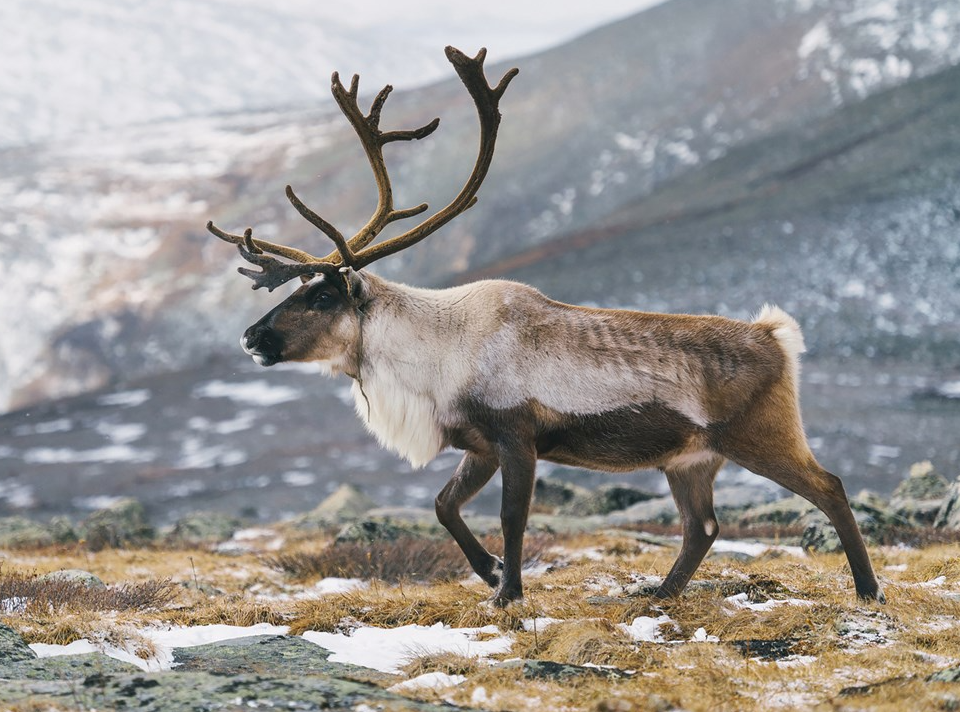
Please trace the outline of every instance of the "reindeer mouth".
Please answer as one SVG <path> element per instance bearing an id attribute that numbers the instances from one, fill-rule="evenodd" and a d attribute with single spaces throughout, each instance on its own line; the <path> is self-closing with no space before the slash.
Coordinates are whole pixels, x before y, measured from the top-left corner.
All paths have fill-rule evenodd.
<path id="1" fill-rule="evenodd" d="M 282 360 L 281 351 L 270 339 L 251 339 L 249 334 L 244 334 L 240 341 L 242 349 L 260 366 L 267 367 L 274 365 Z"/>

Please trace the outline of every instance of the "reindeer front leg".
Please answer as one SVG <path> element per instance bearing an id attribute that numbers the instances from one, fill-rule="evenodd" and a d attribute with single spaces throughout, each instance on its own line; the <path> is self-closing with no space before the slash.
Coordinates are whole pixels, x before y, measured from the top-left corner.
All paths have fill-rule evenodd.
<path id="1" fill-rule="evenodd" d="M 518 442 L 501 443 L 498 448 L 503 483 L 501 513 L 501 521 L 504 543 L 503 575 L 499 587 L 491 599 L 495 606 L 502 607 L 523 597 L 521 574 L 523 539 L 531 503 L 535 480 L 536 450 L 532 441 L 528 443 Z"/>
<path id="2" fill-rule="evenodd" d="M 474 571 L 493 589 L 500 585 L 503 562 L 488 552 L 476 538 L 462 519 L 460 512 L 461 507 L 476 495 L 483 486 L 487 484 L 499 466 L 499 461 L 493 452 L 480 453 L 467 451 L 452 478 L 436 497 L 435 506 L 438 519 L 453 537 L 465 555 Z"/>

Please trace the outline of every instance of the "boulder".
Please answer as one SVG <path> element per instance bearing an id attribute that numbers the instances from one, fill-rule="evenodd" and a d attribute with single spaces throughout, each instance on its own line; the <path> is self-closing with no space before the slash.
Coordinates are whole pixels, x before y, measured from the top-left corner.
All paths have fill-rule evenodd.
<path id="1" fill-rule="evenodd" d="M 748 527 L 763 525 L 777 525 L 782 526 L 794 524 L 801 524 L 806 517 L 818 510 L 813 504 L 797 495 L 792 496 L 751 507 L 742 514 L 738 523 L 742 526 Z"/>
<path id="2" fill-rule="evenodd" d="M 929 460 L 912 465 L 909 476 L 900 483 L 894 491 L 890 501 L 890 507 L 898 515 L 914 525 L 927 526 L 933 524 L 949 488 L 949 482 L 936 472 Z"/>
<path id="3" fill-rule="evenodd" d="M 233 535 L 243 524 L 238 518 L 217 512 L 194 512 L 178 519 L 167 538 L 172 543 L 191 545 L 211 544 L 229 540 Z"/>
<path id="4" fill-rule="evenodd" d="M 623 484 L 610 484 L 601 486 L 592 492 L 587 491 L 585 495 L 573 496 L 567 503 L 560 506 L 557 510 L 557 514 L 579 516 L 603 515 L 611 512 L 623 510 L 637 503 L 653 499 L 655 495 L 635 487 Z M 577 486 L 577 490 L 584 489 Z"/>
<path id="5" fill-rule="evenodd" d="M 589 502 L 593 494 L 589 489 L 560 480 L 548 477 L 540 477 L 536 479 L 533 498 L 534 509 L 541 512 L 557 512 L 564 508 L 568 511 L 575 510 L 584 506 Z"/>
<path id="6" fill-rule="evenodd" d="M 131 498 L 123 498 L 107 508 L 96 511 L 84 522 L 81 528 L 82 534 L 88 548 L 95 551 L 109 547 L 118 548 L 126 546 L 137 546 L 145 544 L 153 539 L 155 532 L 147 521 L 145 511 L 141 503 Z"/>
<path id="7" fill-rule="evenodd" d="M 50 529 L 25 517 L 13 516 L 0 518 L 0 548 L 17 548 L 46 546 L 54 543 L 55 539 Z"/>
<path id="8" fill-rule="evenodd" d="M 343 524 L 361 517 L 376 506 L 375 502 L 355 486 L 349 483 L 342 485 L 325 499 L 311 511 L 297 518 L 293 523 L 297 528 L 306 529 L 324 528 Z"/>
<path id="9" fill-rule="evenodd" d="M 657 497 L 637 503 L 624 510 L 611 513 L 606 518 L 610 526 L 620 526 L 638 523 L 672 524 L 678 521 L 678 511 L 671 495 Z"/>
<path id="10" fill-rule="evenodd" d="M 106 588 L 106 584 L 97 576 L 87 571 L 79 569 L 64 569 L 45 574 L 36 578 L 40 582 L 67 582 L 80 584 L 89 588 L 96 588 L 94 589 Z"/>
<path id="11" fill-rule="evenodd" d="M 15 630 L 5 625 L 0 624 L 0 661 L 11 662 L 36 659 L 37 655 L 33 651 Z"/>
<path id="12" fill-rule="evenodd" d="M 960 477 L 949 486 L 945 495 L 934 519 L 933 524 L 935 527 L 956 530 L 960 530 Z"/>

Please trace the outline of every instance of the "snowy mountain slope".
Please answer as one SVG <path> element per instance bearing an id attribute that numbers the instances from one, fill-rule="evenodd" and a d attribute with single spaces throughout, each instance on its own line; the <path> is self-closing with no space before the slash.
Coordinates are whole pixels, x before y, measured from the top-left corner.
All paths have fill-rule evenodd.
<path id="1" fill-rule="evenodd" d="M 140 0 L 133 2 L 46 0 L 6 0 L 0 4 L 0 26 L 4 26 L 4 48 L 0 78 L 0 146 L 59 139 L 89 131 L 181 117 L 327 103 L 329 74 L 335 67 L 346 73 L 360 72 L 375 86 L 391 82 L 411 86 L 445 77 L 446 65 L 438 50 L 449 43 L 472 47 L 490 43 L 505 55 L 526 53 L 552 44 L 657 0 L 600 0 L 591 12 L 572 4 L 556 6 L 548 20 L 531 4 L 493 0 L 482 5 L 460 5 L 452 13 L 446 3 L 424 0 L 399 4 L 378 0 L 352 4 L 298 0 Z"/>
<path id="2" fill-rule="evenodd" d="M 237 256 L 202 230 L 209 217 L 231 231 L 253 224 L 262 237 L 278 236 L 312 250 L 328 249 L 282 198 L 286 182 L 346 231 L 363 223 L 376 197 L 363 157 L 342 118 L 316 111 L 283 111 L 194 118 L 91 133 L 68 141 L 0 150 L 0 280 L 0 333 L 17 335 L 0 339 L 0 403 L 9 407 L 82 390 L 114 380 L 197 363 L 213 351 L 232 349 L 242 328 L 277 299 L 255 294 L 233 271 Z M 674 0 L 548 52 L 515 62 L 523 70 L 504 99 L 500 148 L 478 206 L 428 243 L 378 269 L 420 284 L 447 280 L 455 270 L 482 268 L 596 222 L 672 179 L 705 166 L 750 141 L 827 114 L 870 93 L 932 73 L 959 60 L 960 6 L 920 0 L 840 0 L 836 2 L 731 0 L 721 4 Z M 455 80 L 390 97 L 384 117 L 391 127 L 417 126 L 440 114 L 442 128 L 425 142 L 395 148 L 388 154 L 399 204 L 444 204 L 468 172 L 476 139 L 472 108 Z M 634 303 L 635 289 L 607 296 L 611 302 Z M 198 30 L 194 41 L 208 48 L 208 38 Z M 693 308 L 681 297 L 672 310 Z M 501 65 L 488 67 L 491 78 L 505 69 Z M 363 91 L 378 87 L 364 75 Z M 251 0 L 244 13 L 261 7 Z M 196 84 L 216 87 L 216 79 Z"/>

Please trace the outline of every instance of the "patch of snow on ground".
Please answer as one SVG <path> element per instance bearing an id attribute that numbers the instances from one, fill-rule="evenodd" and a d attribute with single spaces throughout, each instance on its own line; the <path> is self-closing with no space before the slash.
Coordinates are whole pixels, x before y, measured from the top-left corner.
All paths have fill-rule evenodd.
<path id="1" fill-rule="evenodd" d="M 274 385 L 265 380 L 258 380 L 235 383 L 231 383 L 220 380 L 214 380 L 194 388 L 193 396 L 197 398 L 227 398 L 236 402 L 266 407 L 298 399 L 302 396 L 298 390 L 287 386 Z"/>
<path id="2" fill-rule="evenodd" d="M 40 658 L 68 655 L 74 655 L 100 652 L 113 658 L 130 663 L 146 671 L 170 670 L 173 664 L 173 649 L 197 646 L 227 640 L 251 636 L 266 635 L 286 635 L 289 629 L 287 626 L 277 626 L 261 623 L 247 627 L 220 625 L 213 625 L 186 627 L 174 627 L 166 629 L 146 629 L 141 632 L 143 637 L 151 641 L 157 650 L 156 656 L 149 659 L 143 659 L 126 650 L 107 645 L 99 646 L 85 638 L 65 645 L 42 644 L 38 643 L 29 645 Z"/>
<path id="3" fill-rule="evenodd" d="M 660 628 L 665 625 L 675 625 L 674 621 L 664 613 L 656 618 L 645 616 L 636 617 L 631 624 L 620 624 L 620 627 L 632 637 L 635 641 L 642 642 L 666 642 Z"/>
<path id="4" fill-rule="evenodd" d="M 67 417 L 54 420 L 31 424 L 26 424 L 15 427 L 12 432 L 17 436 L 25 436 L 41 434 L 50 434 L 60 432 L 69 432 L 73 427 L 73 421 Z"/>
<path id="5" fill-rule="evenodd" d="M 141 405 L 149 400 L 151 396 L 151 392 L 147 389 L 138 389 L 109 394 L 101 396 L 97 401 L 98 405 L 107 406 L 134 407 Z"/>
<path id="6" fill-rule="evenodd" d="M 124 445 L 111 445 L 87 450 L 76 450 L 69 448 L 33 448 L 24 452 L 23 457 L 24 461 L 31 464 L 69 464 L 103 462 L 119 462 L 140 463 L 153 461 L 157 455 L 151 450 L 141 450 Z"/>
<path id="7" fill-rule="evenodd" d="M 34 489 L 31 485 L 24 484 L 14 479 L 0 480 L 0 500 L 5 500 L 10 508 L 25 509 L 33 507 L 36 503 L 36 499 Z"/>
<path id="8" fill-rule="evenodd" d="M 351 578 L 328 577 L 320 580 L 310 589 L 308 593 L 320 595 L 346 593 L 351 591 L 364 589 L 368 587 L 369 583 L 361 579 Z"/>
<path id="9" fill-rule="evenodd" d="M 558 623 L 562 623 L 563 621 L 559 619 L 548 617 L 527 618 L 522 621 L 523 629 L 528 632 L 540 631 L 549 626 Z"/>
<path id="10" fill-rule="evenodd" d="M 420 675 L 387 688 L 389 692 L 412 691 L 427 689 L 437 690 L 459 685 L 467 680 L 466 676 L 462 675 L 453 675 L 441 672 L 431 672 Z"/>
<path id="11" fill-rule="evenodd" d="M 741 593 L 726 598 L 725 601 L 736 608 L 757 611 L 768 611 L 781 605 L 810 606 L 814 605 L 814 602 L 801 599 L 789 599 L 779 600 L 771 599 L 764 602 L 758 603 L 751 602 L 747 593 Z"/>
<path id="12" fill-rule="evenodd" d="M 429 627 L 412 625 L 389 629 L 363 626 L 348 634 L 308 631 L 303 634 L 303 638 L 331 651 L 330 661 L 353 664 L 375 669 L 387 673 L 398 673 L 402 666 L 417 656 L 450 652 L 463 656 L 485 658 L 490 655 L 508 651 L 513 643 L 511 638 L 502 636 L 483 640 L 475 639 L 479 634 L 494 634 L 500 631 L 494 626 L 454 629 L 439 623 Z"/>

